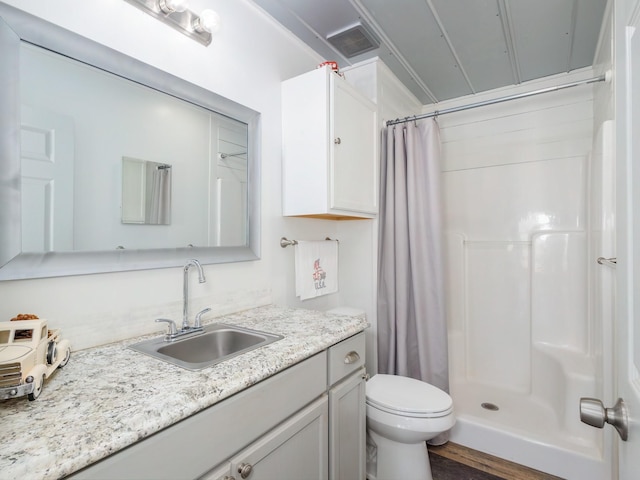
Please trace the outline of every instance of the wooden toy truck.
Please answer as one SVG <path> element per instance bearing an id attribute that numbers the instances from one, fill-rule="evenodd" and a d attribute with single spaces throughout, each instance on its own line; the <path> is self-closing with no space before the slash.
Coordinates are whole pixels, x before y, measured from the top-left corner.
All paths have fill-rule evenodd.
<path id="1" fill-rule="evenodd" d="M 70 356 L 70 342 L 60 338 L 59 330 L 48 330 L 46 319 L 35 319 L 5 322 L 0 322 L 0 399 L 14 398 L 26 395 L 30 401 L 36 400 L 42 391 L 44 380 L 50 376 L 56 368 L 61 368 L 68 363 Z"/>

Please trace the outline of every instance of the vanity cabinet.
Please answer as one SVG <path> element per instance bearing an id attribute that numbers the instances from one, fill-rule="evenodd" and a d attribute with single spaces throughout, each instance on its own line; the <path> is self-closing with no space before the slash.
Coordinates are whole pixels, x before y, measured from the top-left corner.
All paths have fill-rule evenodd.
<path id="1" fill-rule="evenodd" d="M 363 332 L 331 347 L 328 354 L 329 404 L 329 479 L 334 480 L 349 479 L 364 480 L 366 476 L 366 464 L 365 460 L 366 442 L 366 376 L 364 364 L 365 358 L 365 336 Z"/>
<path id="2" fill-rule="evenodd" d="M 323 67 L 282 82 L 283 145 L 283 215 L 288 216 L 299 216 L 334 219 L 374 218 L 377 212 L 378 154 L 377 107 L 340 76 L 328 67 Z"/>
<path id="3" fill-rule="evenodd" d="M 365 339 L 362 331 L 309 358 L 120 451 L 68 477 L 72 479 L 97 479 L 112 478 L 147 479 L 256 480 L 277 478 L 287 480 L 364 479 L 365 431 L 364 363 L 365 357 Z"/>
<path id="4" fill-rule="evenodd" d="M 327 365 L 327 354 L 325 350 L 269 378 L 126 448 L 72 475 L 72 479 L 99 479 L 112 478 L 168 480 L 199 478 L 221 466 L 255 441 L 277 430 L 281 424 L 291 418 L 302 409 L 318 400 L 326 405 Z M 317 454 L 326 456 L 326 441 L 321 450 L 318 446 Z M 313 443 L 310 439 L 307 450 L 314 448 Z M 288 450 L 282 449 L 279 455 L 283 455 Z M 255 457 L 247 457 L 254 461 Z"/>

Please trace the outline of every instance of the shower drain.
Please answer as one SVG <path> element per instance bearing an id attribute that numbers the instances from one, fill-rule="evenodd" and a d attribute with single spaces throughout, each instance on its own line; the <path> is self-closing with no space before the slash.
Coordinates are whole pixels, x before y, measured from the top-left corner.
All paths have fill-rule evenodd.
<path id="1" fill-rule="evenodd" d="M 494 411 L 498 411 L 499 409 L 499 407 L 495 404 L 488 402 L 483 402 L 485 403 L 481 403 L 481 407 L 488 410 Z"/>

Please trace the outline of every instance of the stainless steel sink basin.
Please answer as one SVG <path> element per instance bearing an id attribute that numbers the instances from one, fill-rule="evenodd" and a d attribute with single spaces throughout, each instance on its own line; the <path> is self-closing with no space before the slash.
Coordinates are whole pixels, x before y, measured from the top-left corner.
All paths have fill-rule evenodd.
<path id="1" fill-rule="evenodd" d="M 130 346 L 132 349 L 189 370 L 200 370 L 239 355 L 274 342 L 283 338 L 282 336 L 225 324 L 213 324 L 204 327 L 204 332 L 187 336 L 168 343 L 163 337 L 146 340 Z"/>

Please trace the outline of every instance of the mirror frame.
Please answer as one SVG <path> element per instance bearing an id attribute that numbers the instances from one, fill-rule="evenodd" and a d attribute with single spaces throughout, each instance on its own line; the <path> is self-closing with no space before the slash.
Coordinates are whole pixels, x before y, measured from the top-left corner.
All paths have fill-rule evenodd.
<path id="1" fill-rule="evenodd" d="M 196 258 L 203 264 L 225 263 L 256 260 L 260 259 L 260 113 L 189 82 L 13 7 L 0 3 L 0 118 L 0 280 L 40 278 L 174 267 L 181 266 L 190 258 Z M 20 113 L 19 76 L 20 42 L 26 42 L 69 57 L 247 124 L 248 134 L 248 243 L 244 246 L 220 247 L 194 247 L 103 251 L 21 253 Z"/>

